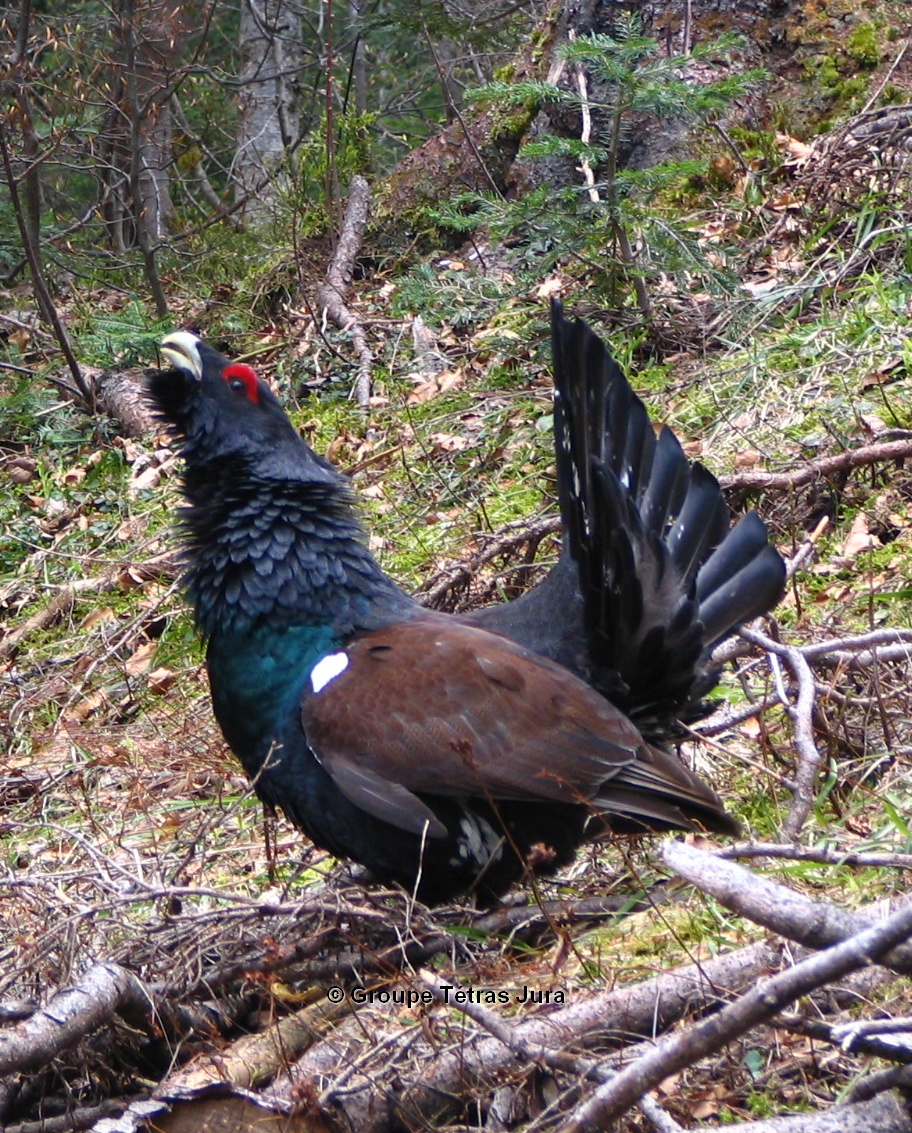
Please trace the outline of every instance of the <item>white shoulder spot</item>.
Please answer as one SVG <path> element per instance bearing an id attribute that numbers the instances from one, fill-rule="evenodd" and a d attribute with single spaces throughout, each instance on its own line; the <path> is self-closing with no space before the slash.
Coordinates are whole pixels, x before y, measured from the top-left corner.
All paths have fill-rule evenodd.
<path id="1" fill-rule="evenodd" d="M 346 652 L 338 652 L 323 657 L 313 668 L 310 675 L 311 684 L 314 693 L 318 693 L 345 670 L 348 666 L 349 660 Z"/>

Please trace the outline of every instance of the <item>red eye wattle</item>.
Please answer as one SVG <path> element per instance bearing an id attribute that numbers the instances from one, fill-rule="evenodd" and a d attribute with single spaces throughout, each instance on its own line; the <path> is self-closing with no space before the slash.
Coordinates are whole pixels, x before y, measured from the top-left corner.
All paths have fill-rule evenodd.
<path id="1" fill-rule="evenodd" d="M 252 368 L 243 363 L 231 363 L 222 372 L 222 377 L 232 389 L 243 392 L 249 401 L 255 404 L 259 404 L 259 395 L 258 380 L 256 374 Z"/>

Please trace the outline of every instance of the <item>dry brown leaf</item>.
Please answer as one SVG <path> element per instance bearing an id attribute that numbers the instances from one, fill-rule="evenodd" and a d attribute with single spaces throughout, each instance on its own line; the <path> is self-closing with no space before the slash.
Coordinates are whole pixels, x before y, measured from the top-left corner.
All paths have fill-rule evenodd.
<path id="1" fill-rule="evenodd" d="M 173 684 L 176 678 L 176 674 L 171 670 L 166 667 L 159 667 L 148 674 L 148 683 L 151 691 L 158 695 L 165 694 Z"/>
<path id="2" fill-rule="evenodd" d="M 436 379 L 440 392 L 444 392 L 461 384 L 465 373 L 460 369 L 446 370 L 440 374 L 436 375 Z"/>
<path id="3" fill-rule="evenodd" d="M 158 466 L 150 464 L 140 468 L 140 461 L 134 465 L 134 473 L 131 478 L 129 487 L 131 491 L 135 492 L 156 488 L 160 482 L 162 469 Z"/>
<path id="4" fill-rule="evenodd" d="M 483 343 L 490 338 L 507 339 L 513 341 L 518 341 L 521 337 L 519 333 L 505 327 L 485 327 L 474 334 L 471 341 L 475 344 L 479 344 Z"/>
<path id="5" fill-rule="evenodd" d="M 538 299 L 547 299 L 553 296 L 560 294 L 563 284 L 561 278 L 555 276 L 543 281 L 536 290 L 535 294 Z"/>
<path id="6" fill-rule="evenodd" d="M 859 837 L 865 838 L 870 837 L 873 832 L 873 826 L 871 821 L 859 815 L 852 816 L 848 815 L 844 819 L 846 828 L 849 832 Z"/>
<path id="7" fill-rule="evenodd" d="M 7 337 L 8 342 L 24 353 L 27 349 L 31 339 L 30 332 L 25 328 L 15 328 Z"/>
<path id="8" fill-rule="evenodd" d="M 748 738 L 755 739 L 759 737 L 761 733 L 761 726 L 759 720 L 755 717 L 750 717 L 740 723 L 739 728 L 740 733 Z"/>
<path id="9" fill-rule="evenodd" d="M 116 582 L 118 589 L 124 592 L 128 592 L 138 589 L 144 584 L 142 578 L 139 573 L 132 568 L 127 567 L 117 575 Z"/>
<path id="10" fill-rule="evenodd" d="M 141 644 L 125 662 L 125 670 L 128 675 L 133 676 L 137 676 L 145 672 L 149 669 L 156 647 L 154 643 L 148 641 Z"/>
<path id="11" fill-rule="evenodd" d="M 76 486 L 84 480 L 86 475 L 86 468 L 78 466 L 61 473 L 57 478 L 58 481 L 68 486 Z"/>
<path id="12" fill-rule="evenodd" d="M 77 702 L 67 714 L 68 719 L 80 722 L 84 721 L 104 704 L 104 698 L 102 692 L 95 692 Z"/>
<path id="13" fill-rule="evenodd" d="M 735 454 L 734 463 L 735 468 L 743 470 L 754 468 L 762 462 L 762 456 L 753 450 Z"/>
<path id="14" fill-rule="evenodd" d="M 724 239 L 729 239 L 739 231 L 739 223 L 731 220 L 714 220 L 707 223 L 702 230 L 702 239 L 708 242 L 718 242 Z"/>
<path id="15" fill-rule="evenodd" d="M 22 456 L 14 458 L 7 463 L 6 470 L 9 477 L 15 484 L 24 484 L 28 483 L 35 477 L 37 470 L 37 462 L 29 457 Z"/>
<path id="16" fill-rule="evenodd" d="M 433 379 L 429 381 L 425 381 L 417 385 L 406 398 L 406 405 L 419 405 L 431 400 L 438 395 L 439 391 L 437 384 Z"/>
<path id="17" fill-rule="evenodd" d="M 789 134 L 777 133 L 776 138 L 777 145 L 788 154 L 793 157 L 801 159 L 809 157 L 813 151 L 812 147 Z"/>
<path id="18" fill-rule="evenodd" d="M 102 607 L 90 612 L 80 623 L 80 628 L 87 630 L 101 623 L 112 621 L 116 621 L 116 616 L 112 607 Z"/>
<path id="19" fill-rule="evenodd" d="M 468 446 L 468 440 L 463 436 L 454 435 L 443 432 L 431 434 L 430 439 L 432 445 L 433 451 L 445 453 L 460 452 L 465 450 Z"/>
<path id="20" fill-rule="evenodd" d="M 777 277 L 773 276 L 769 278 L 752 281 L 747 281 L 742 284 L 742 289 L 756 297 L 767 293 L 773 290 L 779 285 L 780 281 Z"/>
<path id="21" fill-rule="evenodd" d="M 882 545 L 880 539 L 870 533 L 867 517 L 863 512 L 859 512 L 856 516 L 842 550 L 842 556 L 849 559 L 856 557 L 861 552 L 873 549 Z"/>
<path id="22" fill-rule="evenodd" d="M 883 364 L 878 370 L 869 372 L 860 382 L 860 388 L 864 389 L 884 385 L 900 379 L 906 376 L 906 367 L 902 358 L 895 358 Z"/>
<path id="23" fill-rule="evenodd" d="M 859 414 L 859 419 L 866 432 L 872 437 L 879 436 L 888 431 L 888 426 L 882 418 L 875 414 Z"/>
<path id="24" fill-rule="evenodd" d="M 664 1079 L 660 1082 L 656 1088 L 656 1093 L 661 1096 L 670 1097 L 679 1097 L 682 1077 L 681 1073 L 675 1073 Z"/>
<path id="25" fill-rule="evenodd" d="M 700 1101 L 691 1107 L 691 1116 L 696 1119 L 700 1120 L 716 1116 L 720 1113 L 724 1096 L 724 1092 L 720 1092 L 718 1097 L 705 1097 Z M 722 1091 L 722 1086 L 716 1089 Z"/>
<path id="26" fill-rule="evenodd" d="M 730 185 L 733 183 L 736 173 L 736 166 L 734 161 L 729 155 L 718 154 L 712 158 L 711 165 L 712 171 L 716 176 Z"/>

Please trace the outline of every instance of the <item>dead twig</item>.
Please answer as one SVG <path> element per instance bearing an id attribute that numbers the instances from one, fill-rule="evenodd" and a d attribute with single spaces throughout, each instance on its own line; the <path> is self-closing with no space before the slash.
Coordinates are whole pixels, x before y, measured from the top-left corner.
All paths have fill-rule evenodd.
<path id="1" fill-rule="evenodd" d="M 319 989 L 314 993 L 320 997 L 320 1002 L 311 1003 L 260 1032 L 242 1036 L 220 1052 L 217 1058 L 199 1059 L 165 1079 L 156 1089 L 156 1097 L 166 1100 L 178 1097 L 219 1084 L 228 1084 L 241 1088 L 249 1088 L 273 1079 L 280 1069 L 326 1035 L 337 1021 L 352 1010 L 349 1003 L 334 1004 L 327 1001 Z"/>
<path id="2" fill-rule="evenodd" d="M 50 294 L 43 272 L 39 250 L 27 225 L 18 189 L 18 182 L 14 173 L 4 124 L 0 120 L 0 153 L 10 198 L 30 270 L 36 298 L 43 317 L 50 326 L 83 401 L 83 407 L 90 412 L 94 412 L 93 394 L 91 388 L 86 382 L 72 348 L 69 337 Z"/>
<path id="3" fill-rule="evenodd" d="M 912 631 L 900 629 L 881 629 L 866 633 L 799 647 L 799 652 L 809 661 L 831 665 L 844 665 L 850 668 L 867 668 L 878 661 L 909 660 L 912 656 Z"/>
<path id="4" fill-rule="evenodd" d="M 45 607 L 33 614 L 13 630 L 8 631 L 0 642 L 0 662 L 16 654 L 22 641 L 33 633 L 47 628 L 70 613 L 77 597 L 105 593 L 117 588 L 124 572 L 128 569 L 130 577 L 135 584 L 158 578 L 173 578 L 178 574 L 180 567 L 178 553 L 169 551 L 144 563 L 118 567 L 114 570 L 91 578 L 76 579 L 58 591 Z"/>
<path id="5" fill-rule="evenodd" d="M 96 1106 L 82 1107 L 57 1116 L 45 1117 L 40 1120 L 3 1125 L 4 1133 L 68 1133 L 93 1127 L 103 1118 L 121 1114 L 126 1108 L 126 1102 L 114 1099 L 104 1101 Z"/>
<path id="6" fill-rule="evenodd" d="M 596 1081 L 608 1081 L 615 1073 L 593 1059 L 586 1059 L 564 1052 L 543 1047 L 531 1048 L 508 1022 L 495 1012 L 480 1004 L 469 1001 L 459 1004 L 458 1010 L 479 1024 L 512 1052 L 521 1063 L 530 1064 L 540 1063 L 552 1069 L 571 1074 L 579 1078 L 589 1078 Z M 643 1097 L 640 1101 L 640 1107 L 659 1133 L 674 1133 L 682 1128 L 651 1098 Z M 422 971 L 419 976 L 437 1001 L 455 1009 L 455 1004 L 448 1003 L 443 991 L 444 987 L 454 990 L 456 986 L 427 971 Z"/>
<path id="7" fill-rule="evenodd" d="M 486 537 L 483 547 L 470 556 L 440 571 L 426 582 L 421 593 L 421 602 L 433 608 L 441 608 L 448 595 L 470 585 L 482 568 L 494 559 L 529 542 L 536 546 L 541 540 L 561 530 L 561 518 L 555 516 L 528 522 L 513 523 Z"/>
<path id="8" fill-rule="evenodd" d="M 60 590 L 45 607 L 29 617 L 14 630 L 9 631 L 0 642 L 0 661 L 10 658 L 18 649 L 21 641 L 33 633 L 49 627 L 72 610 L 75 599 L 75 590 L 68 586 Z"/>
<path id="9" fill-rule="evenodd" d="M 873 1073 L 857 1081 L 850 1091 L 847 1100 L 851 1102 L 859 1102 L 876 1096 L 886 1091 L 897 1089 L 907 1092 L 912 1086 L 912 1066 L 904 1065 Z M 879 1131 L 882 1127 L 878 1124 L 867 1127 Z"/>
<path id="10" fill-rule="evenodd" d="M 907 1043 L 896 1043 L 889 1033 L 884 1036 L 866 1033 L 854 1034 L 851 1027 L 828 1024 L 820 1019 L 797 1013 L 779 1014 L 775 1022 L 775 1026 L 831 1045 L 840 1049 L 906 1065 L 912 1063 L 912 1049 Z M 908 1030 L 901 1036 L 908 1041 L 912 1029 L 907 1018 L 904 1022 Z M 893 1019 L 877 1021 L 883 1024 L 893 1024 Z M 840 988 L 849 986 L 849 979 L 841 983 Z M 853 1096 L 850 1100 L 862 1100 L 860 1096 Z M 872 1097 L 876 1090 L 864 1096 Z"/>
<path id="11" fill-rule="evenodd" d="M 816 684 L 810 665 L 799 649 L 773 640 L 757 631 L 744 628 L 739 632 L 741 637 L 765 650 L 772 658 L 781 657 L 790 668 L 797 684 L 797 695 L 794 705 L 790 702 L 782 684 L 779 670 L 774 665 L 774 674 L 781 701 L 793 722 L 793 739 L 798 758 L 794 781 L 790 784 L 794 798 L 782 828 L 783 838 L 789 841 L 796 841 L 814 802 L 817 778 L 823 757 L 814 740 L 812 716 L 815 704 Z"/>

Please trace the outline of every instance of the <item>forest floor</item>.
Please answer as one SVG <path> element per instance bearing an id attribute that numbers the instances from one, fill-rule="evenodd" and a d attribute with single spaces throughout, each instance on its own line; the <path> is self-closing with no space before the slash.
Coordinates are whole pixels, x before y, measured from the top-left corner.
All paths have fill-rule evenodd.
<path id="1" fill-rule="evenodd" d="M 806 152 L 784 138 L 782 180 L 751 207 L 765 216 L 764 235 L 744 251 L 739 292 L 724 302 L 703 294 L 665 308 L 680 340 L 661 355 L 641 339 L 607 336 L 653 414 L 722 480 L 734 512 L 757 507 L 795 572 L 773 622 L 727 657 L 717 708 L 682 749 L 744 824 L 745 842 L 724 852 L 702 838 L 663 848 L 660 839 L 624 840 L 582 852 L 572 868 L 488 913 L 462 905 L 429 911 L 316 850 L 279 816 L 265 816 L 213 722 L 199 648 L 179 585 L 172 520 L 179 501 L 176 461 L 160 436 L 126 437 L 112 421 L 84 415 L 35 377 L 0 370 L 2 511 L 0 755 L 0 1011 L 16 1032 L 15 1058 L 0 1051 L 0 1120 L 8 1130 L 87 1128 L 134 1105 L 104 1129 L 133 1128 L 151 1112 L 157 1128 L 467 1128 L 600 1128 L 607 1119 L 585 1108 L 608 1071 L 641 1057 L 667 1028 L 692 1045 L 646 1081 L 654 1091 L 621 1129 L 748 1123 L 850 1102 L 841 1127 L 903 1128 L 886 1095 L 865 1087 L 882 1067 L 912 1061 L 912 1047 L 847 1046 L 840 1024 L 912 1014 L 912 994 L 891 968 L 864 965 L 858 977 L 825 975 L 741 1024 L 715 1015 L 723 1040 L 701 1047 L 698 1021 L 722 1001 L 746 1002 L 762 977 L 789 972 L 814 949 L 861 930 L 907 891 L 912 858 L 912 700 L 908 651 L 912 637 L 912 355 L 905 333 L 912 307 L 907 244 L 909 171 L 878 189 L 876 224 L 858 203 L 858 172 L 868 151 L 841 141 Z M 392 575 L 448 610 L 515 595 L 557 557 L 545 297 L 554 292 L 599 324 L 599 298 L 583 283 L 559 272 L 518 285 L 499 254 L 497 273 L 455 258 L 397 278 L 367 278 L 353 296 L 378 358 L 368 411 L 352 403 L 346 336 L 324 337 L 304 310 L 282 307 L 233 335 L 223 292 L 172 296 L 180 325 L 217 325 L 225 352 L 243 355 L 274 383 L 309 443 L 352 477 L 375 553 Z M 131 336 L 134 302 L 117 293 L 61 297 L 61 307 L 96 359 Z M 23 289 L 3 295 L 10 351 L 32 371 L 51 353 Z M 79 1003 L 52 1000 L 50 1016 L 72 1013 L 72 1041 L 58 1042 L 41 1008 L 66 987 Z M 748 203 L 737 194 L 702 222 L 705 242 Z M 834 210 L 827 233 L 811 242 L 803 219 L 824 197 Z M 860 915 L 814 940 L 805 937 L 839 910 Z M 409 316 L 419 309 L 431 330 L 433 365 Z M 761 891 L 763 878 L 815 903 L 792 910 L 781 890 Z M 724 873 L 735 856 L 750 874 Z"/>

